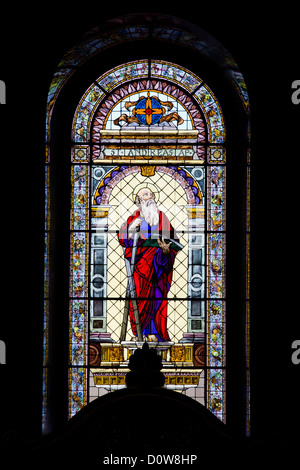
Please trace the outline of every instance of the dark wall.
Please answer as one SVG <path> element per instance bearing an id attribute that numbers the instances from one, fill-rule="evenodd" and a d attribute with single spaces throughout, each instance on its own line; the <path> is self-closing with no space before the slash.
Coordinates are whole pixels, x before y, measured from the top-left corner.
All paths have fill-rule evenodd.
<path id="1" fill-rule="evenodd" d="M 291 103 L 291 83 L 299 77 L 299 54 L 297 48 L 297 15 L 294 9 L 273 7 L 272 12 L 259 10 L 253 6 L 237 11 L 201 6 L 198 15 L 193 11 L 183 13 L 179 8 L 158 10 L 192 21 L 208 31 L 225 46 L 236 60 L 245 78 L 250 97 L 252 131 L 251 256 L 251 373 L 252 434 L 261 438 L 271 435 L 294 437 L 300 416 L 297 404 L 299 367 L 291 363 L 291 341 L 300 338 L 298 299 L 298 175 L 299 165 L 298 160 L 300 107 Z M 0 365 L 0 393 L 1 433 L 10 430 L 36 435 L 40 433 L 43 288 L 43 272 L 44 182 L 43 173 L 44 151 L 44 117 L 47 93 L 52 74 L 64 52 L 80 39 L 85 31 L 107 19 L 136 9 L 107 9 L 103 15 L 78 11 L 62 16 L 50 10 L 34 17 L 25 8 L 16 15 L 13 11 L 7 11 L 1 35 L 0 79 L 7 83 L 7 104 L 0 107 L 3 175 L 4 188 L 2 192 L 2 248 L 3 270 L 0 339 L 5 341 L 7 350 L 7 365 Z M 239 344 L 238 332 L 232 330 L 227 333 Z"/>

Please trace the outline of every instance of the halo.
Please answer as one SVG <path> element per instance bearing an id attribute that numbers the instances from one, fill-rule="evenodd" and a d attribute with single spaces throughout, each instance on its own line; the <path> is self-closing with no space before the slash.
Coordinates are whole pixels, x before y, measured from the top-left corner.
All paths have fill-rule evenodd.
<path id="1" fill-rule="evenodd" d="M 132 194 L 133 203 L 134 201 L 135 203 L 135 199 L 139 191 L 144 188 L 150 189 L 153 194 L 154 194 L 155 198 L 155 202 L 158 202 L 159 198 L 159 191 L 156 185 L 152 183 L 148 182 L 143 182 L 145 183 L 140 183 L 140 184 L 136 186 Z"/>

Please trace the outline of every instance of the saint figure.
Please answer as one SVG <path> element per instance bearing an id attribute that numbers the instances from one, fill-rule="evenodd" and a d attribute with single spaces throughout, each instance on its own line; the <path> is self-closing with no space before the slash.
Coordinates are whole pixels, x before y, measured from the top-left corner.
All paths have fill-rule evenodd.
<path id="1" fill-rule="evenodd" d="M 134 196 L 134 201 L 138 208 L 121 227 L 118 235 L 120 244 L 124 247 L 125 257 L 131 262 L 134 234 L 139 228 L 139 235 L 133 273 L 136 293 L 138 310 L 143 336 L 147 341 L 170 341 L 167 325 L 167 295 L 171 285 L 174 261 L 180 244 L 174 238 L 174 230 L 166 215 L 158 209 L 155 198 L 155 189 L 151 191 L 149 182 L 139 189 Z M 133 306 L 130 300 L 129 314 L 133 336 L 132 341 L 137 341 L 137 332 Z"/>

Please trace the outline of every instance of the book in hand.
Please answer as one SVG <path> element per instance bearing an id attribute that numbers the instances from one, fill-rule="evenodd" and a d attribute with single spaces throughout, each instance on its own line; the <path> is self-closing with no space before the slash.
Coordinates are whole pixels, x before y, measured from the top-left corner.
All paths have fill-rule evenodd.
<path id="1" fill-rule="evenodd" d="M 163 236 L 159 234 L 152 234 L 150 235 L 152 236 L 145 240 L 142 246 L 144 247 L 148 246 L 153 247 L 159 247 L 157 240 L 159 237 L 161 241 L 163 237 Z M 164 240 L 167 244 L 171 242 L 170 248 L 175 251 L 177 252 L 183 249 L 183 245 L 176 240 L 169 238 L 165 238 L 164 236 Z"/>

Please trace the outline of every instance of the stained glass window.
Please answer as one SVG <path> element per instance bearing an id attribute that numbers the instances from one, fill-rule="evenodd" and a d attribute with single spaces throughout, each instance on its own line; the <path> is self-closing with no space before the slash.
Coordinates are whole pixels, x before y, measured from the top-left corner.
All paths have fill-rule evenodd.
<path id="1" fill-rule="evenodd" d="M 225 290 L 226 258 L 226 133 L 221 106 L 210 87 L 190 71 L 174 63 L 149 59 L 122 64 L 95 79 L 82 97 L 75 112 L 71 134 L 72 138 L 71 155 L 70 286 L 69 418 L 98 396 L 124 387 L 130 355 L 146 341 L 161 354 L 166 387 L 191 397 L 208 407 L 216 416 L 225 422 L 225 371 L 226 363 L 225 336 L 226 294 Z"/>

